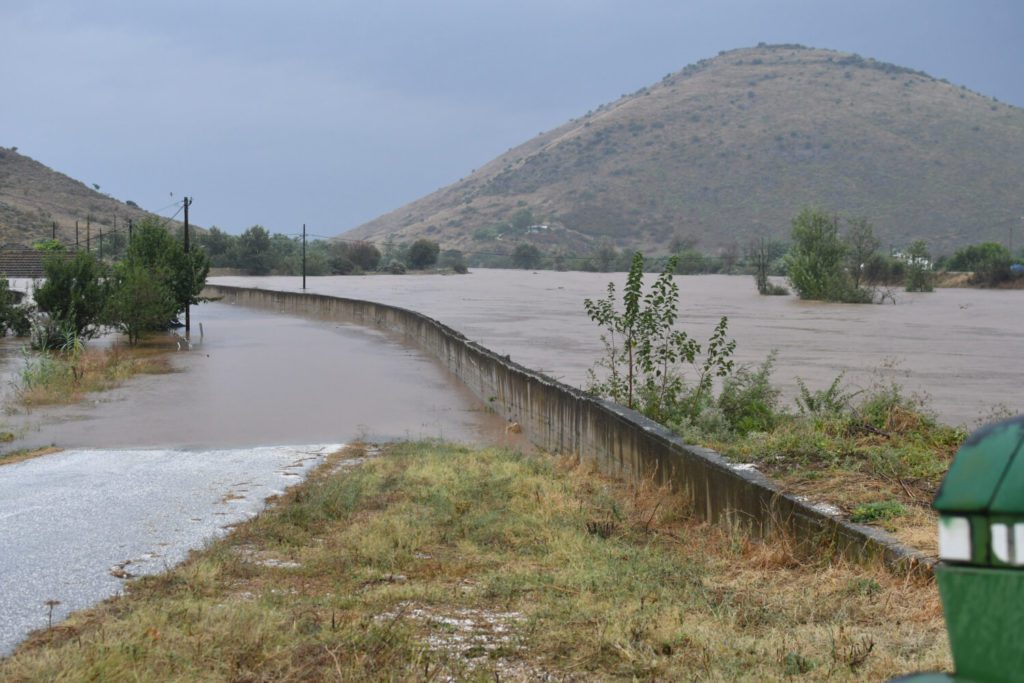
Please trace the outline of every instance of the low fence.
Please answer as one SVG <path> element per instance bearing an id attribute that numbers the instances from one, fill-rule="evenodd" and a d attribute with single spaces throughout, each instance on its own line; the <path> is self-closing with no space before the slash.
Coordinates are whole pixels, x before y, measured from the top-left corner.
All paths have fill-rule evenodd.
<path id="1" fill-rule="evenodd" d="M 510 421 L 515 421 L 532 443 L 549 452 L 573 455 L 593 462 L 607 474 L 637 481 L 651 476 L 657 484 L 669 484 L 690 498 L 698 514 L 709 522 L 739 525 L 769 539 L 780 531 L 799 542 L 830 545 L 838 552 L 853 559 L 878 559 L 907 570 L 930 568 L 931 559 L 897 542 L 882 531 L 848 522 L 824 509 L 784 493 L 760 473 L 732 464 L 711 450 L 686 444 L 661 426 L 634 411 L 587 394 L 520 365 L 465 338 L 462 334 L 425 315 L 390 305 L 322 295 L 209 285 L 204 294 L 233 304 L 374 327 L 402 337 L 438 359 L 489 407 Z"/>

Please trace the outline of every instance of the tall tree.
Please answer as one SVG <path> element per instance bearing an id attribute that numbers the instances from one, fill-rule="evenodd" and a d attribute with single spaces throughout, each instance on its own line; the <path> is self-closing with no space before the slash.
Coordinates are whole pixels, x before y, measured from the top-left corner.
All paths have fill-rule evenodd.
<path id="1" fill-rule="evenodd" d="M 193 249 L 186 253 L 182 242 L 174 237 L 155 220 L 145 220 L 136 227 L 122 263 L 137 264 L 148 269 L 169 289 L 176 306 L 175 315 L 183 312 L 186 306 L 198 304 L 201 300 L 200 295 L 204 287 L 209 269 L 209 258 L 202 249 Z"/>

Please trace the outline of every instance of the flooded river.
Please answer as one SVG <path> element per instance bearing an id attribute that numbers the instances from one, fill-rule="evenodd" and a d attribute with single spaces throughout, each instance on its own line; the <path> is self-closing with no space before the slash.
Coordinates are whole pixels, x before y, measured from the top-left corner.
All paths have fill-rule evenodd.
<path id="1" fill-rule="evenodd" d="M 773 349 L 778 353 L 774 379 L 789 401 L 796 393 L 797 376 L 811 388 L 826 388 L 840 372 L 852 387 L 867 388 L 878 382 L 899 382 L 907 391 L 925 394 L 929 406 L 947 423 L 973 425 L 1001 409 L 1017 412 L 1023 409 L 1024 357 L 1022 350 L 1024 291 L 942 289 L 926 294 L 897 293 L 897 305 L 848 305 L 801 301 L 794 297 L 759 297 L 749 276 L 677 276 L 681 292 L 682 327 L 700 339 L 706 339 L 721 315 L 729 316 L 731 334 L 737 341 L 736 360 L 750 364 L 762 362 Z M 626 274 L 475 269 L 466 276 L 388 275 L 307 278 L 307 291 L 394 304 L 432 316 L 487 347 L 572 385 L 584 386 L 589 369 L 602 350 L 596 326 L 585 316 L 582 299 L 603 297 L 608 281 L 616 281 L 620 292 Z M 302 287 L 298 277 L 215 277 L 217 283 L 295 291 Z"/>

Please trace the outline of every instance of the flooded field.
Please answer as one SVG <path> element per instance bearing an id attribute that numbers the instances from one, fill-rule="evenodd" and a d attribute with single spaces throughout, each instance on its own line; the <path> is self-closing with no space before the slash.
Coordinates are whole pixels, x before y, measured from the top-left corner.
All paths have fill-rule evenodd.
<path id="1" fill-rule="evenodd" d="M 847 305 L 800 301 L 794 297 L 760 297 L 750 276 L 680 276 L 682 327 L 700 339 L 706 339 L 722 314 L 730 318 L 730 333 L 737 341 L 736 360 L 745 363 L 761 363 L 773 349 L 778 353 L 774 378 L 789 400 L 795 395 L 797 376 L 813 389 L 827 387 L 840 372 L 852 387 L 868 388 L 874 383 L 895 381 L 910 391 L 926 394 L 929 406 L 947 423 L 974 425 L 1000 410 L 1021 411 L 1021 388 L 1024 384 L 1024 356 L 1020 353 L 1024 331 L 1024 292 L 945 288 L 929 294 L 897 293 L 897 305 Z M 585 385 L 588 370 L 602 351 L 596 326 L 585 316 L 582 299 L 603 297 L 608 281 L 624 284 L 625 274 L 475 269 L 468 276 L 388 275 L 308 278 L 306 291 L 389 303 L 422 312 L 447 324 L 485 346 L 572 385 Z M 221 277 L 217 283 L 295 291 L 301 289 L 301 277 Z"/>
<path id="2" fill-rule="evenodd" d="M 216 448 L 318 442 L 346 442 L 361 438 L 370 440 L 441 438 L 480 443 L 504 438 L 504 422 L 489 412 L 438 363 L 374 330 L 271 314 L 212 302 L 193 309 L 194 343 L 191 351 L 172 352 L 178 373 L 136 377 L 119 389 L 90 396 L 88 400 L 74 406 L 15 411 L 0 418 L 1 427 L 17 436 L 4 450 L 45 446 L 115 448 L 132 447 Z M 7 402 L 13 395 L 11 383 L 23 363 L 16 349 L 21 340 L 6 340 L 2 360 Z M 198 331 L 201 322 L 205 333 L 200 341 Z"/>

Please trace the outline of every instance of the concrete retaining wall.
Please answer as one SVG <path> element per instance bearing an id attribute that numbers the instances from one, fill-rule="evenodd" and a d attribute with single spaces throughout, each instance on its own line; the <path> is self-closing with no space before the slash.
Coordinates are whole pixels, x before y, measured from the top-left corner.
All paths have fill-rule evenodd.
<path id="1" fill-rule="evenodd" d="M 909 570 L 930 567 L 929 559 L 904 546 L 879 530 L 851 523 L 778 490 L 773 483 L 756 471 L 738 469 L 713 451 L 683 443 L 669 431 L 636 412 L 589 395 L 515 363 L 465 338 L 462 334 L 422 314 L 389 305 L 329 296 L 210 285 L 203 295 L 222 298 L 229 303 L 374 327 L 402 337 L 438 359 L 487 405 L 507 419 L 519 423 L 525 435 L 542 450 L 571 455 L 595 462 L 604 473 L 633 480 L 652 476 L 657 483 L 668 483 L 691 499 L 699 515 L 710 522 L 740 525 L 771 539 L 780 531 L 799 542 L 832 545 L 838 553 L 859 559 L 877 558 Z"/>

